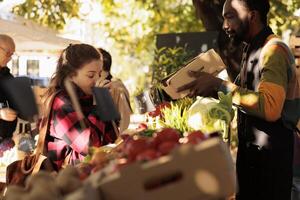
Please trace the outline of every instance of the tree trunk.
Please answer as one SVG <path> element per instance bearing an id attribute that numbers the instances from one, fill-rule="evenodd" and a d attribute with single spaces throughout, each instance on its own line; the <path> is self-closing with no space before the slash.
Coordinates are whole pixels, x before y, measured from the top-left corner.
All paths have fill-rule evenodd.
<path id="1" fill-rule="evenodd" d="M 218 43 L 219 53 L 227 67 L 227 72 L 231 81 L 234 81 L 240 70 L 240 64 L 242 56 L 242 50 L 243 46 L 242 44 L 234 45 L 229 39 L 222 28 L 223 20 L 222 13 L 223 5 L 226 0 L 193 0 L 193 3 L 196 9 L 196 13 L 198 17 L 202 22 L 204 26 L 207 31 L 219 31 Z"/>

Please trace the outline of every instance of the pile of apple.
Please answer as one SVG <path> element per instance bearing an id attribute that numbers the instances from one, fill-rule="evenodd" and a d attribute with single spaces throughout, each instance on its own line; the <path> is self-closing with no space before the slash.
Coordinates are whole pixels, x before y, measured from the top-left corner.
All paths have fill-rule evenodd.
<path id="1" fill-rule="evenodd" d="M 147 161 L 155 159 L 168 154 L 174 149 L 180 145 L 185 143 L 192 144 L 197 144 L 203 141 L 209 137 L 200 131 L 195 131 L 188 133 L 186 137 L 181 138 L 181 134 L 175 129 L 171 128 L 165 128 L 153 134 L 153 137 L 140 137 L 136 135 L 134 136 L 123 136 L 124 141 L 120 149 L 120 152 L 123 158 L 127 159 L 126 163 L 130 163 L 136 161 Z"/>

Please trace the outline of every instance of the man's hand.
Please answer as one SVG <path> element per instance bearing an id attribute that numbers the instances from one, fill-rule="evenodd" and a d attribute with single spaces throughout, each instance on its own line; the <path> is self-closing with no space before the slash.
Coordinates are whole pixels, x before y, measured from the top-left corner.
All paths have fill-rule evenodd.
<path id="1" fill-rule="evenodd" d="M 0 110 L 0 119 L 7 121 L 14 121 L 17 117 L 17 113 L 13 110 L 9 108 L 3 108 L 1 109 Z"/>
<path id="2" fill-rule="evenodd" d="M 178 92 L 185 91 L 183 90 L 188 90 L 190 91 L 189 96 L 192 97 L 199 95 L 202 96 L 212 96 L 214 92 L 215 94 L 222 83 L 224 81 L 223 80 L 205 72 L 195 71 L 190 71 L 189 74 L 191 77 L 195 77 L 197 79 L 193 81 L 178 88 L 177 91 Z"/>

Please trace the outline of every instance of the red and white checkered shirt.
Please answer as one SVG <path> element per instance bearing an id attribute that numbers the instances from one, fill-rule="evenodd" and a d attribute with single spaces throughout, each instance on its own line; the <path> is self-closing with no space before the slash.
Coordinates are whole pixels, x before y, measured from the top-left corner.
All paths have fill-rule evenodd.
<path id="1" fill-rule="evenodd" d="M 54 164 L 58 171 L 61 168 L 66 156 L 72 153 L 68 163 L 74 165 L 80 162 L 87 155 L 89 146 L 98 147 L 115 141 L 117 137 L 112 125 L 110 122 L 102 122 L 96 114 L 95 106 L 93 104 L 93 97 L 85 95 L 80 89 L 76 88 L 82 110 L 85 117 L 84 122 L 86 128 L 81 128 L 80 121 L 73 107 L 70 99 L 66 92 L 64 91 L 59 92 L 54 99 L 50 116 L 50 121 L 47 139 L 48 157 Z"/>

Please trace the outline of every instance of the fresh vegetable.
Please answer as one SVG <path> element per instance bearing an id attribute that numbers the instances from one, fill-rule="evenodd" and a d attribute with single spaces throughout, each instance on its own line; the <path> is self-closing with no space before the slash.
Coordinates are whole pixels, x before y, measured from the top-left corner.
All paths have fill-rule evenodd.
<path id="1" fill-rule="evenodd" d="M 178 143 L 180 137 L 180 133 L 175 129 L 171 128 L 165 128 L 163 129 L 159 132 L 157 134 L 155 138 L 154 137 L 155 142 L 157 142 L 159 144 L 164 143 L 162 142 L 171 141 L 177 143 Z"/>
<path id="2" fill-rule="evenodd" d="M 231 121 L 233 117 L 232 101 L 232 97 L 231 93 L 224 95 L 221 91 L 218 94 L 220 100 L 218 101 L 214 99 L 210 98 L 200 98 L 192 105 L 188 111 L 188 125 L 195 130 L 200 130 L 207 134 L 214 132 L 219 131 L 223 133 L 223 139 L 228 139 L 228 135 L 229 127 Z"/>
<path id="3" fill-rule="evenodd" d="M 189 133 L 187 137 L 187 143 L 192 144 L 197 144 L 201 142 L 206 139 L 207 139 L 207 136 L 202 132 L 198 130 L 199 131 L 194 131 Z"/>
<path id="4" fill-rule="evenodd" d="M 166 141 L 162 143 L 158 146 L 158 148 L 159 152 L 163 155 L 167 155 L 168 154 L 177 146 L 178 146 L 178 143 L 174 141 Z"/>
<path id="5" fill-rule="evenodd" d="M 149 147 L 149 143 L 147 139 L 143 138 L 139 138 L 137 139 L 133 139 L 127 140 L 127 142 L 128 143 L 124 144 L 124 152 L 128 157 L 129 160 L 135 160 L 136 157 L 139 153 L 144 151 L 145 150 Z"/>
<path id="6" fill-rule="evenodd" d="M 148 161 L 158 158 L 160 155 L 160 153 L 156 151 L 157 150 L 150 148 L 152 149 L 147 149 L 137 155 L 136 160 L 139 161 Z"/>
<path id="7" fill-rule="evenodd" d="M 191 127 L 188 126 L 187 121 L 187 111 L 192 104 L 194 100 L 195 99 L 188 98 L 184 98 L 175 102 L 171 102 L 171 106 L 163 109 L 161 112 L 163 117 L 160 118 L 159 122 L 158 122 L 160 127 L 169 128 L 167 127 L 176 129 L 182 134 L 185 132 L 192 131 Z"/>
<path id="8" fill-rule="evenodd" d="M 171 107 L 171 104 L 168 102 L 164 102 L 156 106 L 154 111 L 149 112 L 148 115 L 152 117 L 156 117 L 158 116 L 162 117 L 162 111 L 163 109 Z"/>
<path id="9" fill-rule="evenodd" d="M 155 130 L 151 129 L 146 129 L 138 133 L 138 135 L 146 137 L 153 137 L 153 135 L 155 132 Z"/>

